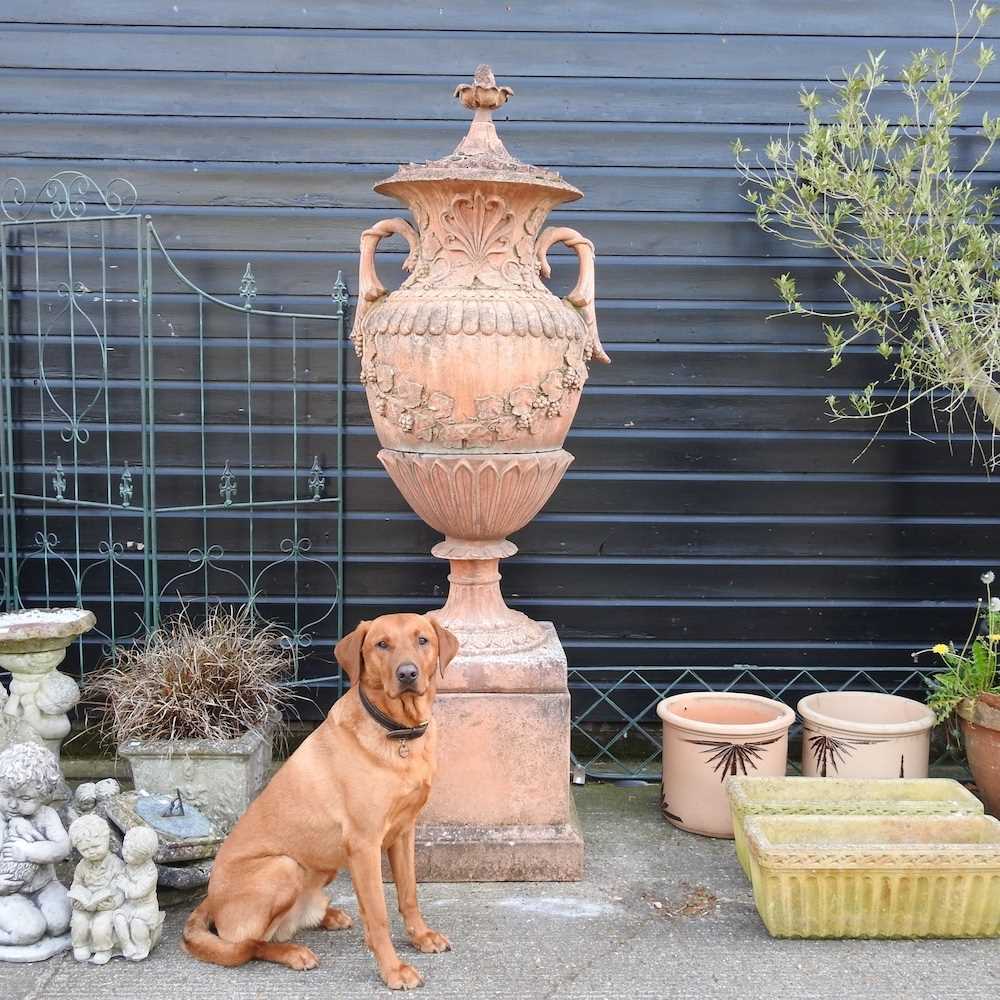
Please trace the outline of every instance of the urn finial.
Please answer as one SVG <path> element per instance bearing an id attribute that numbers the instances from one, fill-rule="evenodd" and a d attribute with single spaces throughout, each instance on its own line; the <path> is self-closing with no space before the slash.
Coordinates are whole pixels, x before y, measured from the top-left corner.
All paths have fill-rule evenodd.
<path id="1" fill-rule="evenodd" d="M 454 93 L 465 107 L 476 112 L 467 134 L 454 152 L 459 155 L 474 156 L 489 153 L 508 159 L 513 159 L 505 148 L 496 131 L 492 118 L 492 112 L 504 105 L 513 92 L 512 88 L 498 86 L 490 66 L 482 63 L 475 71 L 473 82 L 458 85 Z"/>
<path id="2" fill-rule="evenodd" d="M 475 69 L 473 84 L 461 84 L 456 87 L 454 94 L 468 110 L 492 112 L 502 106 L 514 93 L 510 87 L 497 85 L 492 69 L 488 64 L 482 64 Z"/>
<path id="3" fill-rule="evenodd" d="M 414 183 L 458 181 L 507 183 L 532 186 L 551 204 L 581 198 L 581 192 L 566 182 L 554 171 L 524 163 L 509 152 L 499 136 L 492 117 L 493 113 L 505 105 L 514 92 L 511 87 L 498 85 L 492 69 L 488 64 L 481 64 L 476 69 L 471 82 L 458 84 L 453 95 L 474 114 L 466 135 L 452 152 L 439 159 L 402 165 L 393 176 L 375 185 L 374 190 L 408 202 L 410 185 Z"/>

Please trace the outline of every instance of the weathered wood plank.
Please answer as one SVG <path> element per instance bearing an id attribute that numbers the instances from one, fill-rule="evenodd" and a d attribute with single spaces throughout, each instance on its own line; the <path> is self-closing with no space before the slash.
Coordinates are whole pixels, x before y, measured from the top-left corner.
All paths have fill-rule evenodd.
<path id="1" fill-rule="evenodd" d="M 581 429 L 678 430 L 694 426 L 704 430 L 737 430 L 748 428 L 763 432 L 821 431 L 831 423 L 824 397 L 837 387 L 801 388 L 784 387 L 744 388 L 718 388 L 710 386 L 589 386 L 581 398 L 575 425 Z M 203 419 L 208 426 L 239 428 L 247 422 L 248 390 L 242 371 L 232 382 L 216 384 L 205 396 L 203 412 L 200 388 L 196 380 L 163 381 L 156 391 L 156 420 L 172 427 L 197 426 Z M 260 426 L 292 426 L 293 404 L 297 402 L 301 428 L 335 425 L 338 406 L 334 384 L 317 384 L 301 390 L 296 401 L 284 382 L 268 383 L 255 376 L 251 389 Z M 44 402 L 31 382 L 19 380 L 13 384 L 20 413 L 25 420 L 38 420 Z M 371 418 L 361 387 L 351 385 L 345 395 L 346 422 L 354 426 L 367 426 Z M 141 418 L 141 400 L 136 392 L 116 395 L 115 418 L 132 424 Z M 936 429 L 928 411 L 916 407 L 911 419 L 915 431 L 932 434 Z M 49 388 L 58 399 L 70 395 L 69 380 L 49 376 Z M 902 431 L 906 420 L 897 414 L 885 423 L 888 431 Z M 887 389 L 875 392 L 880 402 L 891 399 L 895 390 Z M 98 394 L 99 383 L 83 382 L 89 396 Z"/>
<path id="2" fill-rule="evenodd" d="M 4 73 L 4 108 L 6 112 L 120 115 L 386 119 L 440 119 L 453 122 L 458 130 L 467 119 L 459 105 L 440 102 L 454 87 L 454 77 L 322 73 L 268 74 L 266 101 L 261 99 L 259 74 L 234 72 L 224 73 L 30 69 L 9 68 Z M 737 124 L 802 123 L 804 115 L 798 101 L 799 85 L 787 80 L 566 78 L 555 88 L 547 77 L 508 77 L 503 81 L 515 89 L 515 97 L 497 117 L 497 121 L 729 123 Z M 981 83 L 962 104 L 957 125 L 979 125 L 984 111 L 992 112 L 997 103 L 998 84 Z M 913 108 L 897 83 L 877 93 L 870 107 L 893 121 Z M 819 109 L 820 118 L 827 116 L 834 85 L 823 80 L 813 88 L 825 102 Z"/>
<path id="3" fill-rule="evenodd" d="M 784 307 L 775 299 L 774 278 L 794 268 L 803 300 L 818 303 L 831 301 L 837 268 L 821 258 L 694 257 L 604 256 L 598 262 L 599 302 L 620 299 L 693 303 L 758 302 L 780 313 Z M 339 271 L 352 283 L 357 264 L 357 253 L 269 252 L 253 260 L 259 293 L 266 294 L 278 289 L 287 297 L 311 296 L 318 301 L 327 297 Z M 171 250 L 172 259 L 191 281 L 207 292 L 236 299 L 235 290 L 248 259 L 245 251 L 199 251 Z M 108 292 L 134 294 L 134 253 L 111 250 L 105 255 L 108 263 L 107 286 Z M 575 258 L 561 253 L 553 256 L 551 288 L 559 295 L 568 292 L 578 277 Z M 102 287 L 99 259 L 80 250 L 74 258 L 74 277 L 91 289 Z M 57 282 L 66 280 L 64 254 L 42 248 L 39 252 L 43 268 L 43 287 L 53 291 Z M 403 253 L 380 252 L 379 272 L 388 288 L 396 286 L 402 274 Z M 155 266 L 154 288 L 160 295 L 188 291 L 161 260 Z"/>
<path id="4" fill-rule="evenodd" d="M 627 592 L 636 603 L 652 600 L 721 600 L 737 603 L 742 600 L 855 601 L 877 600 L 890 585 L 898 600 L 922 601 L 949 600 L 968 587 L 967 578 L 979 565 L 930 560 L 891 566 L 879 561 L 838 559 L 819 560 L 779 559 L 710 560 L 699 557 L 672 559 L 553 557 L 521 556 L 505 561 L 503 569 L 506 591 L 519 600 L 596 600 L 618 592 Z M 412 594 L 442 596 L 447 572 L 443 563 L 428 556 L 386 558 L 353 556 L 346 567 L 353 597 L 406 597 Z M 271 594 L 290 595 L 296 583 L 303 598 L 328 596 L 332 585 L 329 566 L 311 561 L 280 563 L 281 552 L 255 552 L 254 565 L 258 572 L 271 563 L 260 583 Z M 186 550 L 171 545 L 171 537 L 164 537 L 160 550 L 159 571 L 161 585 L 191 568 Z M 210 571 L 214 595 L 221 598 L 241 596 L 241 582 L 223 573 Z M 250 565 L 247 554 L 224 555 L 219 562 L 244 577 Z M 41 566 L 30 565 L 26 584 L 31 587 L 31 573 L 41 576 Z M 628 637 L 615 628 L 615 636 Z"/>
<path id="5" fill-rule="evenodd" d="M 391 204 L 381 209 L 174 208 L 160 216 L 156 228 L 167 247 L 183 247 L 188 250 L 248 250 L 289 251 L 356 252 L 361 233 L 392 211 Z M 750 214 L 718 213 L 707 217 L 698 213 L 618 212 L 577 211 L 571 223 L 595 243 L 598 255 L 695 256 L 786 256 L 788 246 L 760 231 Z M 118 226 L 104 236 L 107 249 L 134 246 L 134 233 Z M 65 246 L 65 230 L 49 226 L 40 232 L 40 246 Z M 94 232 L 78 242 L 94 247 L 100 234 Z M 831 257 L 818 250 L 803 251 L 802 256 Z M 386 249 L 404 245 L 399 237 L 385 243 Z M 563 246 L 553 248 L 553 256 L 573 253 Z M 564 215 L 557 212 L 550 217 L 556 226 Z"/>
<path id="6" fill-rule="evenodd" d="M 104 0 L 97 6 L 90 0 L 47 0 L 45 22 L 75 24 L 324 28 L 331 29 L 417 29 L 425 31 L 483 30 L 498 31 L 578 31 L 746 34 L 830 35 L 891 35 L 903 27 L 910 36 L 933 38 L 947 36 L 951 28 L 950 14 L 938 0 L 908 0 L 904 25 L 897 4 L 844 0 L 837 5 L 835 24 L 831 24 L 831 10 L 826 0 L 771 0 L 766 4 L 748 4 L 740 0 L 726 0 L 711 4 L 636 3 L 626 7 L 612 0 L 574 0 L 571 13 L 565 7 L 540 5 L 523 0 L 501 4 L 488 0 L 415 4 L 406 0 L 381 0 L 376 13 L 366 0 L 340 0 L 336 3 L 276 6 L 271 0 L 212 0 L 211 4 L 165 0 Z M 37 12 L 14 0 L 0 2 L 0 21 L 38 22 Z M 989 22 L 984 37 L 997 37 L 996 24 Z"/>
<path id="7" fill-rule="evenodd" d="M 921 558 L 945 560 L 980 545 L 985 551 L 1000 544 L 1000 519 L 903 519 L 804 517 L 715 518 L 689 515 L 634 518 L 612 515 L 597 519 L 583 512 L 571 515 L 543 514 L 513 537 L 522 556 L 584 556 L 626 559 L 640 551 L 649 557 L 722 559 L 733 558 L 867 558 L 884 546 L 921 553 Z M 350 555 L 384 556 L 389 555 L 425 556 L 440 537 L 413 513 L 369 514 L 348 512 L 345 524 L 345 551 Z M 205 519 L 212 541 L 228 552 L 237 552 L 246 540 L 246 519 L 237 512 L 211 511 Z M 255 544 L 262 553 L 278 553 L 289 530 L 289 511 L 261 510 L 254 517 Z M 159 519 L 159 530 L 170 536 L 172 547 L 183 548 L 203 544 L 201 516 L 164 514 Z M 309 505 L 299 508 L 300 533 L 312 537 L 327 539 L 330 518 L 326 507 Z M 108 532 L 106 516 L 93 515 L 79 519 L 81 548 L 95 553 Z M 114 512 L 114 537 L 122 541 L 141 539 L 141 509 Z M 41 526 L 40 504 L 23 504 L 19 516 L 24 537 Z M 50 529 L 62 536 L 71 526 L 67 509 L 50 505 L 47 516 Z M 837 548 L 831 552 L 830 531 L 837 531 Z M 116 499 L 114 478 L 110 494 Z"/>
<path id="8" fill-rule="evenodd" d="M 835 474 L 843 476 L 892 477 L 909 470 L 925 475 L 968 475 L 977 448 L 969 433 L 948 436 L 944 431 L 927 440 L 890 432 L 871 442 L 861 423 L 827 426 L 813 432 L 741 430 L 625 429 L 575 428 L 567 439 L 575 471 L 626 474 L 644 470 L 669 473 L 770 474 Z M 337 436 L 335 427 L 302 426 L 297 429 L 297 471 L 289 467 L 293 450 L 292 431 L 288 426 L 272 425 L 256 428 L 255 466 L 270 475 L 283 476 L 287 494 L 291 495 L 293 478 L 297 479 L 301 493 L 306 493 L 307 470 L 315 457 L 326 471 L 335 465 Z M 64 451 L 57 439 L 62 425 L 52 416 L 47 417 L 46 466 L 41 464 L 41 423 L 36 419 L 18 420 L 14 441 L 15 451 L 25 464 L 29 492 L 41 496 L 43 475 L 51 475 L 54 457 Z M 201 476 L 199 425 L 163 424 L 157 439 L 157 460 L 165 465 Z M 246 428 L 218 424 L 207 427 L 204 445 L 208 479 L 219 479 L 225 462 L 246 453 Z M 79 457 L 84 468 L 80 497 L 104 503 L 106 486 L 103 422 L 88 422 L 95 443 Z M 134 468 L 142 463 L 137 424 L 111 423 L 109 447 L 116 464 L 111 468 L 112 502 L 126 458 Z M 352 470 L 382 470 L 376 456 L 380 447 L 370 426 L 352 425 L 345 435 L 345 461 Z"/>
<path id="9" fill-rule="evenodd" d="M 126 149 L 130 158 L 150 160 L 206 160 L 333 163 L 387 163 L 434 158 L 451 151 L 463 135 L 460 128 L 445 122 L 399 121 L 388 123 L 326 119 L 158 118 L 155 129 L 141 116 L 2 114 L 0 118 L 0 155 L 78 160 L 119 158 Z M 773 134 L 787 134 L 784 126 L 619 123 L 597 126 L 587 123 L 567 123 L 554 130 L 547 122 L 509 122 L 503 133 L 512 154 L 542 166 L 608 166 L 732 168 L 731 142 L 738 136 L 758 152 Z M 956 129 L 954 148 L 956 169 L 968 169 L 986 151 L 984 140 L 972 129 Z M 1000 161 L 997 154 L 986 165 L 994 170 Z"/>
<path id="10" fill-rule="evenodd" d="M 821 80 L 838 77 L 844 67 L 863 62 L 867 49 L 884 50 L 889 75 L 926 43 L 918 37 L 870 36 L 863 39 L 840 35 L 802 36 L 791 46 L 783 35 L 641 34 L 574 32 L 451 31 L 427 34 L 408 30 L 327 30 L 191 28 L 181 31 L 162 28 L 9 24 L 0 35 L 0 65 L 18 68 L 144 70 L 280 73 L 297 72 L 380 73 L 389 68 L 400 74 L 423 74 L 432 66 L 436 73 L 466 80 L 478 63 L 492 62 L 499 78 L 515 69 L 521 76 L 666 77 L 742 79 Z M 955 79 L 975 77 L 974 51 L 961 64 Z M 1000 81 L 1000 67 L 987 67 L 984 80 Z M 449 107 L 453 98 L 447 89 L 438 98 L 441 108 Z"/>
<path id="11" fill-rule="evenodd" d="M 613 365 L 591 365 L 589 387 L 649 387 L 662 386 L 816 388 L 837 391 L 855 388 L 886 376 L 887 364 L 874 349 L 848 348 L 839 367 L 829 371 L 828 356 L 815 347 L 770 345 L 753 351 L 739 345 L 714 346 L 635 343 L 616 343 L 612 350 Z M 246 337 L 237 335 L 204 343 L 181 324 L 172 322 L 169 338 L 157 338 L 153 351 L 154 370 L 159 378 L 173 382 L 203 380 L 210 392 L 217 383 L 233 383 L 246 372 Z M 102 347 L 109 348 L 110 370 L 114 382 L 140 379 L 144 361 L 137 338 L 112 335 L 99 341 L 81 335 L 71 342 L 67 323 L 50 326 L 45 335 L 45 366 L 48 379 L 69 378 L 71 371 L 70 344 L 74 345 L 77 371 L 100 372 Z M 356 385 L 360 367 L 353 349 L 344 352 L 325 341 L 297 340 L 295 367 L 300 375 L 297 391 L 308 394 L 315 385 L 325 388 L 338 380 L 342 355 L 346 361 L 345 378 Z M 254 335 L 253 378 L 260 383 L 274 385 L 273 393 L 291 392 L 293 368 L 290 328 L 287 324 L 281 339 L 273 341 Z M 40 377 L 40 366 L 35 338 L 16 340 L 11 356 L 22 380 Z"/>
<path id="12" fill-rule="evenodd" d="M 174 206 L 278 207 L 286 208 L 375 208 L 384 213 L 396 211 L 398 203 L 372 191 L 372 186 L 392 173 L 394 164 L 323 164 L 201 161 L 97 160 L 82 165 L 103 186 L 116 177 L 126 175 L 138 189 L 140 209 L 155 209 L 157 221 Z M 716 168 L 599 167 L 555 165 L 568 179 L 584 191 L 585 198 L 561 207 L 559 212 L 592 211 L 624 211 L 740 213 L 748 207 L 740 196 L 741 187 L 731 166 Z M 50 160 L 10 157 L 5 161 L 3 174 L 21 177 L 30 191 L 35 193 L 60 164 Z M 984 171 L 977 174 L 980 188 L 984 191 L 1000 185 L 1000 174 Z"/>

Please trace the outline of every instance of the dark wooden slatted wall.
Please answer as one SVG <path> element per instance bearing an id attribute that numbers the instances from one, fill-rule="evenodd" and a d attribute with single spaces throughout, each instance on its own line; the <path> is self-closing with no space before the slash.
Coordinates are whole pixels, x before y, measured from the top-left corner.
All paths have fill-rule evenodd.
<path id="1" fill-rule="evenodd" d="M 371 2 L 282 4 L 267 0 L 51 0 L 38 4 L 0 2 L 0 148 L 4 170 L 38 183 L 55 168 L 77 165 L 99 178 L 129 176 L 189 275 L 211 292 L 232 294 L 231 275 L 250 256 L 269 303 L 321 310 L 337 268 L 354 284 L 359 231 L 397 208 L 370 190 L 399 163 L 443 155 L 461 138 L 466 116 L 449 94 L 483 60 L 517 93 L 504 110 L 501 133 L 516 156 L 561 170 L 587 197 L 557 215 L 598 244 L 599 324 L 615 365 L 594 370 L 567 446 L 578 460 L 542 516 L 517 538 L 523 553 L 505 566 L 506 593 L 534 617 L 554 619 L 575 665 L 906 666 L 911 649 L 962 631 L 981 568 L 991 565 L 998 547 L 997 491 L 970 459 L 970 436 L 959 433 L 950 449 L 942 433 L 926 426 L 930 442 L 908 438 L 896 424 L 859 459 L 868 435 L 862 427 L 828 424 L 822 397 L 864 384 L 881 371 L 875 354 L 857 350 L 829 375 L 813 322 L 764 319 L 776 306 L 771 278 L 793 264 L 808 295 L 827 299 L 832 267 L 823 259 L 788 260 L 789 249 L 763 238 L 744 211 L 728 145 L 737 135 L 754 146 L 796 115 L 800 80 L 827 93 L 825 78 L 883 48 L 890 66 L 948 31 L 948 4 L 933 2 L 652 2 Z M 347 409 L 347 622 L 395 608 L 434 605 L 445 583 L 444 567 L 426 554 L 435 536 L 411 515 L 380 467 L 362 393 L 354 381 Z M 966 126 L 998 106 L 1000 71 L 991 67 L 990 81 L 963 112 Z M 563 257 L 554 282 L 568 289 L 576 263 Z M 380 257 L 384 278 L 402 261 L 401 246 Z"/>

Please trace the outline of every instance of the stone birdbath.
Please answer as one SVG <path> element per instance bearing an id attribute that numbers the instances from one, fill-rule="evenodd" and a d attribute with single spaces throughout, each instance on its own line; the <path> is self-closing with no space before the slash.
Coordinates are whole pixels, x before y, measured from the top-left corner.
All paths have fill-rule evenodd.
<path id="1" fill-rule="evenodd" d="M 0 614 L 0 668 L 9 671 L 12 676 L 9 694 L 0 684 L 0 700 L 3 704 L 0 720 L 0 747 L 23 737 L 26 727 L 53 753 L 58 756 L 62 742 L 71 729 L 67 713 L 79 702 L 80 692 L 76 681 L 56 669 L 65 657 L 68 645 L 95 626 L 97 620 L 92 612 L 79 608 L 56 608 L 27 610 Z"/>

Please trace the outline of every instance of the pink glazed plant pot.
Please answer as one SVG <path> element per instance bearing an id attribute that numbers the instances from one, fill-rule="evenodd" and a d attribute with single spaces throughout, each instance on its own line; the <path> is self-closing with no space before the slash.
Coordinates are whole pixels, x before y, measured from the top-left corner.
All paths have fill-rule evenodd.
<path id="1" fill-rule="evenodd" d="M 725 838 L 734 837 L 732 817 L 725 785 L 729 776 L 783 777 L 786 772 L 789 728 L 796 718 L 791 709 L 781 703 L 755 695 L 720 692 L 698 692 L 672 696 L 659 703 L 656 710 L 663 724 L 663 775 L 661 810 L 666 820 L 679 828 L 702 835 Z"/>
<path id="2" fill-rule="evenodd" d="M 882 693 L 842 691 L 816 693 L 801 699 L 797 707 L 803 722 L 802 745 L 802 774 L 809 777 L 869 778 L 926 778 L 928 773 L 930 736 L 934 721 L 933 712 L 925 705 L 911 699 Z"/>

